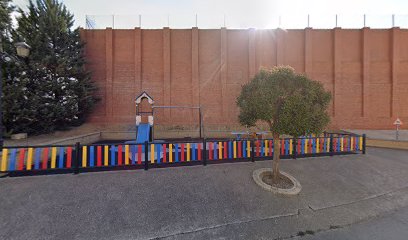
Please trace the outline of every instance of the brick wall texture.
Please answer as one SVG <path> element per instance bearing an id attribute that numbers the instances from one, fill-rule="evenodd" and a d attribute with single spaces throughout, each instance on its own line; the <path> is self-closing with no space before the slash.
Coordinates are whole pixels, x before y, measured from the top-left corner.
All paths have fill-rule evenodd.
<path id="1" fill-rule="evenodd" d="M 81 37 L 86 43 L 87 68 L 92 72 L 92 77 L 99 88 L 98 94 L 101 100 L 90 118 L 88 122 L 121 125 L 135 123 L 135 111 L 134 98 L 144 90 L 155 99 L 156 105 L 188 106 L 202 106 L 205 126 L 238 126 L 237 118 L 238 110 L 235 101 L 242 85 L 250 80 L 260 67 L 270 67 L 278 65 L 290 65 L 297 71 L 323 83 L 326 89 L 332 92 L 333 100 L 329 110 L 332 117 L 330 128 L 386 129 L 393 128 L 392 124 L 397 117 L 408 124 L 408 30 L 396 28 L 388 29 L 339 29 L 319 30 L 315 29 L 291 30 L 274 29 L 270 30 L 196 29 L 145 29 L 113 30 L 108 28 L 103 30 L 81 30 Z M 192 110 L 158 110 L 155 119 L 155 124 L 164 125 L 192 125 L 198 123 L 198 114 Z"/>

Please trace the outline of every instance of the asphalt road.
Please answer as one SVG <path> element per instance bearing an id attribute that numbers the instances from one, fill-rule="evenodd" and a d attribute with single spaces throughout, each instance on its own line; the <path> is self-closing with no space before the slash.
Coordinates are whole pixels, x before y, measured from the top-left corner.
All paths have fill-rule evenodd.
<path id="1" fill-rule="evenodd" d="M 272 161 L 226 164 L 158 169 L 108 172 L 8 178 L 0 178 L 0 239 L 190 239 L 265 239 L 288 238 L 308 229 L 318 232 L 328 230 L 332 226 L 343 226 L 351 224 L 408 206 L 408 152 L 400 150 L 378 149 L 370 148 L 367 155 L 354 155 L 288 160 L 283 160 L 281 164 L 282 170 L 291 174 L 299 180 L 303 188 L 298 196 L 290 197 L 280 196 L 263 190 L 252 181 L 252 171 L 262 167 L 271 167 Z"/>

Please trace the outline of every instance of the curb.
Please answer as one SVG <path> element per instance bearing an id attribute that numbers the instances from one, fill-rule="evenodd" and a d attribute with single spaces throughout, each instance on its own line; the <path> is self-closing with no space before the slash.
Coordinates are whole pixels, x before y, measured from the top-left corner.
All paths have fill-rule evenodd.
<path id="1" fill-rule="evenodd" d="M 263 189 L 267 191 L 272 191 L 270 192 L 286 195 L 298 195 L 302 188 L 298 180 L 297 180 L 292 176 L 286 172 L 280 171 L 280 173 L 290 179 L 294 185 L 292 188 L 288 189 L 283 189 L 275 187 L 272 186 L 267 184 L 262 181 L 262 177 L 265 173 L 270 172 L 272 172 L 272 168 L 260 168 L 262 169 L 258 169 L 253 172 L 253 178 L 256 184 L 263 188 Z"/>

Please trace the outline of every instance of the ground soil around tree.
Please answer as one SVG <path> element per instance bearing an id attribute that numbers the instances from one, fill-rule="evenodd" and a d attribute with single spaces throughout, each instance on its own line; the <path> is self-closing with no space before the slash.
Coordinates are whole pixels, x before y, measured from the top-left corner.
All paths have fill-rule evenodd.
<path id="1" fill-rule="evenodd" d="M 263 176 L 262 179 L 263 182 L 274 187 L 282 189 L 291 189 L 294 185 L 294 184 L 290 179 L 280 173 L 278 180 L 276 181 L 273 180 L 272 176 L 272 172 L 269 172 Z"/>

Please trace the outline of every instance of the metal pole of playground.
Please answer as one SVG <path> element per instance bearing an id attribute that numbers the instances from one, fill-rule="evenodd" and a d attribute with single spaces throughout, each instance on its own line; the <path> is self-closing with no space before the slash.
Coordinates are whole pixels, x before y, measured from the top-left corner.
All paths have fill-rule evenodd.
<path id="1" fill-rule="evenodd" d="M 154 118 L 154 110 L 155 108 L 159 108 L 166 109 L 166 108 L 170 109 L 181 108 L 194 109 L 198 109 L 199 111 L 199 133 L 200 139 L 201 139 L 204 133 L 203 134 L 202 127 L 202 118 L 201 107 L 199 106 L 152 106 L 152 110 L 153 120 Z M 152 130 L 152 142 L 154 139 L 154 125 L 153 123 Z"/>
<path id="2" fill-rule="evenodd" d="M 152 130 L 151 132 L 152 134 L 151 139 L 152 137 L 152 142 L 154 142 L 154 120 L 155 122 L 154 118 L 155 120 L 154 116 L 154 112 L 155 106 L 152 106 L 152 111 L 153 125 L 151 126 Z"/>
<path id="3" fill-rule="evenodd" d="M 200 130 L 199 128 L 200 131 L 199 136 L 201 140 L 202 138 L 202 116 L 201 107 L 199 107 L 199 126 Z"/>

